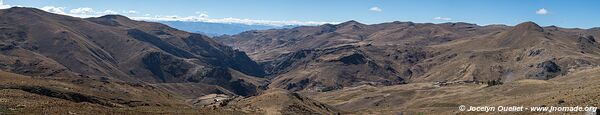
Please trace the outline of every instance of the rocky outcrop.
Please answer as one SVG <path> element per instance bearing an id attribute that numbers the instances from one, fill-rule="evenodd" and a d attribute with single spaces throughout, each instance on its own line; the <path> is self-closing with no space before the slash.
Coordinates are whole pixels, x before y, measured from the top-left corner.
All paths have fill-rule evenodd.
<path id="1" fill-rule="evenodd" d="M 339 61 L 345 64 L 351 64 L 356 65 L 361 64 L 365 64 L 367 61 L 365 56 L 357 53 L 353 53 L 353 54 L 341 57 L 341 58 L 338 59 L 340 60 L 336 60 L 334 61 Z"/>
<path id="2" fill-rule="evenodd" d="M 536 69 L 537 67 L 537 71 L 533 73 L 528 75 L 529 78 L 538 79 L 542 79 L 547 80 L 555 77 L 563 73 L 563 71 L 559 65 L 553 61 L 552 60 L 548 60 L 537 64 Z"/>
<path id="3" fill-rule="evenodd" d="M 584 37 L 578 37 L 577 39 L 577 43 L 578 47 L 581 51 L 581 53 L 597 53 L 593 51 L 598 51 L 600 49 L 600 45 L 597 43 L 596 39 L 592 36 L 588 36 Z"/>

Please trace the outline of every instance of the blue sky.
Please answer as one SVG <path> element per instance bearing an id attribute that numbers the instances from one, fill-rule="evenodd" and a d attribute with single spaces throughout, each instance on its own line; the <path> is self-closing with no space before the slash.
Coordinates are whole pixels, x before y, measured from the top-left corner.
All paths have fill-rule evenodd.
<path id="1" fill-rule="evenodd" d="M 371 24 L 396 21 L 430 22 L 434 23 L 451 22 L 465 22 L 483 25 L 494 24 L 502 24 L 513 25 L 527 21 L 533 21 L 543 26 L 554 25 L 565 27 L 574 27 L 583 28 L 600 27 L 600 1 L 595 0 L 476 0 L 4 0 L 3 6 L 24 6 L 40 8 L 57 12 L 63 12 L 67 15 L 82 17 L 96 16 L 106 14 L 120 14 L 142 20 L 172 20 L 240 23 L 271 24 L 275 25 L 288 24 L 313 24 L 342 22 L 350 20 L 356 20 L 363 23 Z"/>

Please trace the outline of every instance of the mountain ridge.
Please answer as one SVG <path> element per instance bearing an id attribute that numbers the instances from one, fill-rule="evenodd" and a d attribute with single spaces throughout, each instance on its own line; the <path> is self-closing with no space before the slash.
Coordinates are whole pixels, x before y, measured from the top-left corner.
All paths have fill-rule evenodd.
<path id="1" fill-rule="evenodd" d="M 270 87 L 290 89 L 290 86 L 297 87 L 301 90 L 330 89 L 338 89 L 365 84 L 387 84 L 387 82 L 348 77 L 356 73 L 347 71 L 351 65 L 319 65 L 330 62 L 326 60 L 343 58 L 345 54 L 358 51 L 365 57 L 369 57 L 373 64 L 379 65 L 380 70 L 395 73 L 374 78 L 396 77 L 400 79 L 398 83 L 446 81 L 467 81 L 484 82 L 494 80 L 501 80 L 507 82 L 522 79 L 548 79 L 567 74 L 567 65 L 573 68 L 588 67 L 592 66 L 600 60 L 579 54 L 583 46 L 575 46 L 570 44 L 594 44 L 592 37 L 582 37 L 578 34 L 585 32 L 584 30 L 574 29 L 555 28 L 554 31 L 548 31 L 534 22 L 524 22 L 515 26 L 482 26 L 466 23 L 443 23 L 439 24 L 425 23 L 397 22 L 367 25 L 354 21 L 350 21 L 335 25 L 307 26 L 288 29 L 250 31 L 231 36 L 225 36 L 216 40 L 249 53 L 251 57 L 264 65 L 273 81 Z M 352 83 L 322 83 L 328 79 L 338 79 L 336 81 L 343 81 L 338 78 L 353 79 Z M 329 52 L 317 55 L 311 55 L 302 52 L 314 50 L 318 51 L 323 49 L 334 49 Z M 598 55 L 591 50 L 598 46 L 588 45 L 584 49 L 589 52 L 585 55 Z M 340 69 L 322 68 L 329 66 L 346 69 Z M 354 50 L 343 50 L 347 47 L 353 47 Z M 542 52 L 548 52 L 540 56 L 534 56 Z M 358 72 L 365 71 L 363 66 Z M 309 76 L 300 73 L 311 73 Z M 567 54 L 572 56 L 565 56 L 559 54 Z M 310 69 L 304 69 L 308 64 Z M 520 49 L 532 51 L 526 52 Z M 323 73 L 317 71 L 328 71 Z M 558 46 L 565 48 L 551 47 Z M 372 74 L 358 76 L 367 76 Z"/>
<path id="2" fill-rule="evenodd" d="M 89 18 L 83 19 L 53 14 L 36 9 L 16 7 L 0 11 L 0 15 L 2 15 L 3 29 L 12 31 L 5 31 L 4 36 L 8 37 L 2 41 L 6 48 L 2 52 L 16 52 L 3 55 L 20 58 L 16 60 L 5 60 L 4 63 L 14 63 L 4 67 L 24 67 L 30 71 L 43 71 L 47 68 L 57 68 L 57 72 L 69 73 L 73 76 L 84 75 L 100 77 L 105 76 L 128 82 L 171 83 L 177 83 L 194 82 L 220 86 L 242 95 L 252 95 L 260 90 L 259 86 L 264 80 L 253 76 L 260 76 L 264 73 L 260 67 L 243 53 L 226 46 L 222 45 L 203 35 L 189 33 L 175 29 L 159 23 L 135 21 L 123 16 L 111 15 L 95 18 Z M 38 63 L 40 62 L 55 65 L 42 68 L 28 67 L 18 63 Z M 18 61 L 31 58 L 21 54 L 28 54 L 37 55 L 38 59 L 32 58 L 31 62 Z M 23 71 L 13 69 L 7 71 L 28 75 L 41 75 L 36 73 L 29 74 Z M 240 71 L 241 74 L 231 74 Z M 12 35 L 17 32 L 17 36 Z"/>

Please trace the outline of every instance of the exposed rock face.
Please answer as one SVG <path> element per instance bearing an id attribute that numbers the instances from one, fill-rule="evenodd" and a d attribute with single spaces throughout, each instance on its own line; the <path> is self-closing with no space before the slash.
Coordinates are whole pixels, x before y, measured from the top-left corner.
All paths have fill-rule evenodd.
<path id="1" fill-rule="evenodd" d="M 28 8 L 12 8 L 0 11 L 0 57 L 0 70 L 35 76 L 76 77 L 80 75 L 94 76 L 96 77 L 105 76 L 128 82 L 169 83 L 201 83 L 209 85 L 216 85 L 241 95 L 252 95 L 259 91 L 265 79 L 257 78 L 265 75 L 263 69 L 255 62 L 248 58 L 246 54 L 215 42 L 207 36 L 180 31 L 161 24 L 148 22 L 134 21 L 126 17 L 117 15 L 109 15 L 101 17 L 84 19 L 48 13 L 40 10 Z"/>
<path id="2" fill-rule="evenodd" d="M 536 73 L 532 75 L 529 75 L 528 77 L 536 79 L 543 79 L 545 80 L 550 79 L 557 76 L 558 75 L 563 71 L 560 66 L 553 61 L 550 60 L 539 63 L 536 67 L 537 68 L 539 68 L 539 71 Z"/>
<path id="3" fill-rule="evenodd" d="M 600 46 L 597 42 L 593 36 L 587 36 L 585 37 L 578 37 L 577 42 L 577 44 L 582 53 L 599 53 L 594 51 L 598 51 L 599 48 L 600 50 Z"/>
<path id="4" fill-rule="evenodd" d="M 339 61 L 345 64 L 352 64 L 354 65 L 363 64 L 367 62 L 365 56 L 364 56 L 361 54 L 354 53 L 346 56 L 341 57 L 339 60 L 335 60 L 335 61 Z"/>

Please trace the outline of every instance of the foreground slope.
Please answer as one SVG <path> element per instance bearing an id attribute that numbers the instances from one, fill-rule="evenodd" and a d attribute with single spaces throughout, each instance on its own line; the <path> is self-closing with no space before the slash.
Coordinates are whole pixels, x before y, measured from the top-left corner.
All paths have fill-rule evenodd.
<path id="1" fill-rule="evenodd" d="M 300 94 L 291 92 L 281 89 L 273 89 L 267 90 L 256 96 L 250 97 L 241 97 L 230 94 L 219 94 L 222 98 L 216 97 L 209 95 L 200 97 L 202 102 L 191 104 L 189 98 L 175 95 L 169 90 L 164 90 L 153 85 L 143 84 L 134 84 L 110 80 L 78 79 L 76 83 L 68 82 L 57 80 L 38 78 L 0 71 L 0 105 L 0 114 L 88 114 L 92 112 L 96 114 L 187 114 L 191 115 L 202 114 L 214 115 L 231 114 L 336 114 L 342 112 L 333 107 L 308 98 Z"/>

